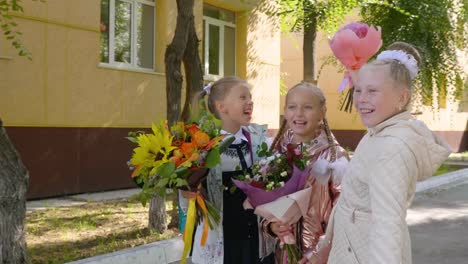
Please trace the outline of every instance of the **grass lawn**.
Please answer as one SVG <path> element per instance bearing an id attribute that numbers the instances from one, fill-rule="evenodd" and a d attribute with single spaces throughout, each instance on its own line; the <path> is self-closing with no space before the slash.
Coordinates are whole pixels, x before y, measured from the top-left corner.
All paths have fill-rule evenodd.
<path id="1" fill-rule="evenodd" d="M 119 200 L 117 201 L 94 202 L 79 206 L 55 208 L 27 212 L 26 221 L 28 255 L 32 263 L 62 263 L 116 251 L 174 237 L 180 235 L 176 227 L 169 228 L 163 235 L 148 230 L 148 207 L 143 207 L 138 201 L 129 201 Z M 172 204 L 169 198 L 167 204 L 168 215 L 172 210 Z"/>
<path id="2" fill-rule="evenodd" d="M 454 171 L 462 169 L 467 168 L 466 166 L 456 165 L 442 164 L 436 171 L 433 176 L 437 176 L 440 175 Z"/>

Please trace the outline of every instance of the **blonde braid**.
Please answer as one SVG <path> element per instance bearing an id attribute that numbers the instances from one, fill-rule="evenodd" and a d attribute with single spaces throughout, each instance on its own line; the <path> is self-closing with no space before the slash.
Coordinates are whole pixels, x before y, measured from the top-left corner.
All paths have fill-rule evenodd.
<path id="1" fill-rule="evenodd" d="M 278 131 L 277 135 L 276 135 L 272 144 L 270 147 L 270 152 L 272 152 L 277 146 L 280 142 L 281 137 L 282 137 L 285 132 L 287 127 L 287 122 L 284 118 L 281 124 L 280 129 Z"/>
<path id="2" fill-rule="evenodd" d="M 331 131 L 329 127 L 328 122 L 326 118 L 323 118 L 323 120 L 325 131 L 327 138 L 329 144 L 332 149 L 331 158 L 331 162 L 332 162 L 336 161 L 337 155 L 337 153 L 336 146 L 335 146 Z"/>

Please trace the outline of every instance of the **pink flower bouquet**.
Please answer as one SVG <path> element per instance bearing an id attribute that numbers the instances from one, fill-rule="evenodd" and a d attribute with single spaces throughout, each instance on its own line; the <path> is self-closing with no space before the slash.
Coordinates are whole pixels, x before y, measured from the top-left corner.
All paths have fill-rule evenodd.
<path id="1" fill-rule="evenodd" d="M 259 155 L 262 159 L 253 164 L 252 169 L 252 175 L 246 174 L 241 180 L 233 180 L 234 184 L 244 192 L 248 198 L 244 206 L 247 208 L 255 208 L 254 213 L 271 222 L 279 221 L 288 225 L 296 223 L 307 211 L 311 193 L 311 188 L 303 189 L 309 175 L 309 170 L 307 166 L 308 155 L 301 145 L 289 144 L 286 153 L 281 153 L 275 154 L 268 150 L 266 144 L 260 148 Z M 297 247 L 295 237 L 291 235 L 281 241 L 284 245 L 283 252 L 287 252 L 288 263 L 297 263 L 301 256 Z"/>
<path id="2" fill-rule="evenodd" d="M 247 181 L 237 180 L 233 180 L 236 186 L 242 190 L 247 196 L 251 205 L 255 208 L 260 205 L 272 202 L 280 197 L 290 194 L 302 189 L 305 185 L 309 172 L 308 170 L 301 170 L 295 166 L 293 166 L 293 170 L 289 179 L 280 187 L 270 190 L 265 189 L 261 186 L 253 184 L 253 185 Z"/>

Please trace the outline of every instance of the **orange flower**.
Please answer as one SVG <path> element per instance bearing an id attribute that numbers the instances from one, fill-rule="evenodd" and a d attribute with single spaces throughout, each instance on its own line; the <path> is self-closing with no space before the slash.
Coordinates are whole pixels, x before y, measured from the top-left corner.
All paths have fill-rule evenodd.
<path id="1" fill-rule="evenodd" d="M 199 159 L 200 155 L 199 153 L 193 153 L 192 156 L 187 160 L 194 161 L 195 161 Z"/>
<path id="2" fill-rule="evenodd" d="M 132 178 L 137 177 L 139 174 L 139 170 L 138 170 L 141 165 L 135 165 L 134 168 L 134 170 L 131 175 Z"/>
<path id="3" fill-rule="evenodd" d="M 192 140 L 196 143 L 199 148 L 205 147 L 210 141 L 210 139 L 208 135 L 202 131 L 201 130 L 196 132 L 192 135 Z"/>
<path id="4" fill-rule="evenodd" d="M 180 147 L 183 142 L 183 140 L 177 139 L 179 140 L 175 140 L 172 142 L 172 146 Z"/>
<path id="5" fill-rule="evenodd" d="M 222 140 L 225 136 L 226 135 L 220 135 L 222 136 L 218 136 L 214 138 L 206 145 L 204 149 L 207 150 L 211 149 L 214 146 Z"/>
<path id="6" fill-rule="evenodd" d="M 187 125 L 186 128 L 190 135 L 192 135 L 199 131 L 200 131 L 200 130 L 197 125 L 192 123 L 192 124 Z"/>
<path id="7" fill-rule="evenodd" d="M 174 162 L 176 167 L 177 167 L 184 162 L 185 162 L 186 159 L 185 159 L 178 157 L 174 156 L 169 159 Z"/>
<path id="8" fill-rule="evenodd" d="M 182 153 L 186 157 L 190 157 L 192 153 L 196 151 L 197 149 L 197 144 L 196 146 L 195 142 L 185 142 L 181 145 L 180 149 Z"/>

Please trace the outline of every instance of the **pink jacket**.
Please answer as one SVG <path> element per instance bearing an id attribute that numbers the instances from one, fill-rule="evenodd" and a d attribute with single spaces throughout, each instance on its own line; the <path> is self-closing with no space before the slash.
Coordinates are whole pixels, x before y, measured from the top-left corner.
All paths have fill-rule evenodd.
<path id="1" fill-rule="evenodd" d="M 308 214 L 300 220 L 297 227 L 299 240 L 303 255 L 313 259 L 313 263 L 326 263 L 331 246 L 329 243 L 326 247 L 320 248 L 317 247 L 319 240 L 324 237 L 325 232 L 331 211 L 337 200 L 340 192 L 341 179 L 347 166 L 349 158 L 346 151 L 341 147 L 333 136 L 333 144 L 329 145 L 325 130 L 320 135 L 308 143 L 302 143 L 307 147 L 311 161 L 309 165 L 312 169 L 305 188 L 312 187 L 312 194 L 310 200 Z M 325 161 L 331 162 L 332 157 L 332 153 L 336 151 L 336 164 L 340 164 L 341 168 L 333 171 L 329 171 L 319 176 L 316 172 L 321 170 L 317 170 L 316 166 L 319 159 L 321 164 Z M 288 144 L 293 143 L 293 132 L 289 129 L 284 135 L 279 146 L 279 151 L 286 152 Z"/>

